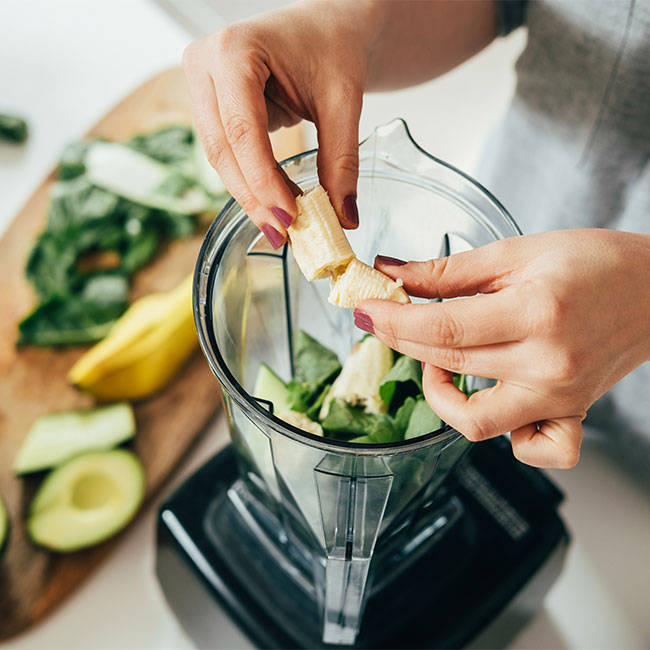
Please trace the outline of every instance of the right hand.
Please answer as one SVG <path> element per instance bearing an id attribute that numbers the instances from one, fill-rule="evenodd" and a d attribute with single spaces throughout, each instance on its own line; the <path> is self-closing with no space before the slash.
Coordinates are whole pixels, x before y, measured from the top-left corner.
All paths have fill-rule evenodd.
<path id="1" fill-rule="evenodd" d="M 358 173 L 358 130 L 369 48 L 364 31 L 369 19 L 360 3 L 325 1 L 302 4 L 230 25 L 190 45 L 185 51 L 183 61 L 194 110 L 196 128 L 209 160 L 235 199 L 277 249 L 286 241 L 286 229 L 296 215 L 295 191 L 274 158 L 268 132 L 307 119 L 317 126 L 319 148 L 317 162 L 320 182 L 327 190 L 343 227 L 357 228 L 356 188 Z"/>

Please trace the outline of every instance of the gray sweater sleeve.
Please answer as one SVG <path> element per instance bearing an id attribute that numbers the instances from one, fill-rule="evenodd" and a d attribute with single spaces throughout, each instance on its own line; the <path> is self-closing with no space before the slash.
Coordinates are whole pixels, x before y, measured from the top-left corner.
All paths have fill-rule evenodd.
<path id="1" fill-rule="evenodd" d="M 496 10 L 497 29 L 500 36 L 505 36 L 517 28 L 525 23 L 528 0 L 495 0 Z"/>

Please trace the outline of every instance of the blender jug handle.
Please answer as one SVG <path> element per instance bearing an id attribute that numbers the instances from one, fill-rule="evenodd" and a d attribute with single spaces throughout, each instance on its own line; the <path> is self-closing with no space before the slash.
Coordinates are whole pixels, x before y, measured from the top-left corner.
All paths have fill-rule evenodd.
<path id="1" fill-rule="evenodd" d="M 392 485 L 393 476 L 383 459 L 370 457 L 343 457 L 327 456 L 314 470 L 324 536 L 326 557 L 323 623 L 323 641 L 329 644 L 350 645 L 354 643 L 359 630 L 361 616 L 365 602 L 367 580 L 370 563 Z"/>

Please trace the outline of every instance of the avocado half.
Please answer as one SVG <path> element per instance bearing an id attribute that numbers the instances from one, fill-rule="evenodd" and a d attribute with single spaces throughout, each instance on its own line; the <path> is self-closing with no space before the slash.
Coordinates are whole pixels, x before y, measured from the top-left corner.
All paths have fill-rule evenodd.
<path id="1" fill-rule="evenodd" d="M 26 527 L 31 540 L 41 546 L 60 552 L 69 552 L 95 545 L 109 538 L 125 527 L 138 511 L 145 494 L 145 474 L 139 459 L 130 451 L 123 449 L 116 449 L 108 451 L 91 452 L 75 457 L 59 466 L 45 478 L 32 502 Z"/>

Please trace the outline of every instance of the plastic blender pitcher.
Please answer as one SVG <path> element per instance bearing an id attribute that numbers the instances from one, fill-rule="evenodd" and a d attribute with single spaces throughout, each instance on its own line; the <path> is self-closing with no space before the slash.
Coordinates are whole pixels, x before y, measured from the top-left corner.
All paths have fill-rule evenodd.
<path id="1" fill-rule="evenodd" d="M 354 644 L 371 582 L 387 581 L 457 516 L 453 502 L 432 510 L 431 503 L 440 484 L 468 447 L 466 439 L 448 425 L 417 439 L 381 445 L 359 445 L 309 434 L 273 416 L 271 405 L 251 394 L 260 365 L 264 362 L 287 381 L 293 372 L 293 339 L 300 328 L 344 358 L 362 334 L 353 324 L 352 312 L 329 305 L 327 280 L 305 281 L 286 246 L 278 252 L 272 250 L 238 205 L 231 201 L 211 225 L 200 253 L 195 274 L 194 309 L 201 346 L 222 387 L 229 428 L 239 467 L 239 479 L 227 494 L 243 533 L 263 540 L 270 562 L 276 563 L 317 606 L 324 644 Z M 360 146 L 359 200 L 360 229 L 346 233 L 359 259 L 370 264 L 377 253 L 409 260 L 424 260 L 484 245 L 497 239 L 520 234 L 516 224 L 496 199 L 469 177 L 426 153 L 414 143 L 402 119 L 377 128 Z M 316 151 L 309 151 L 282 164 L 289 176 L 305 190 L 317 183 Z"/>

